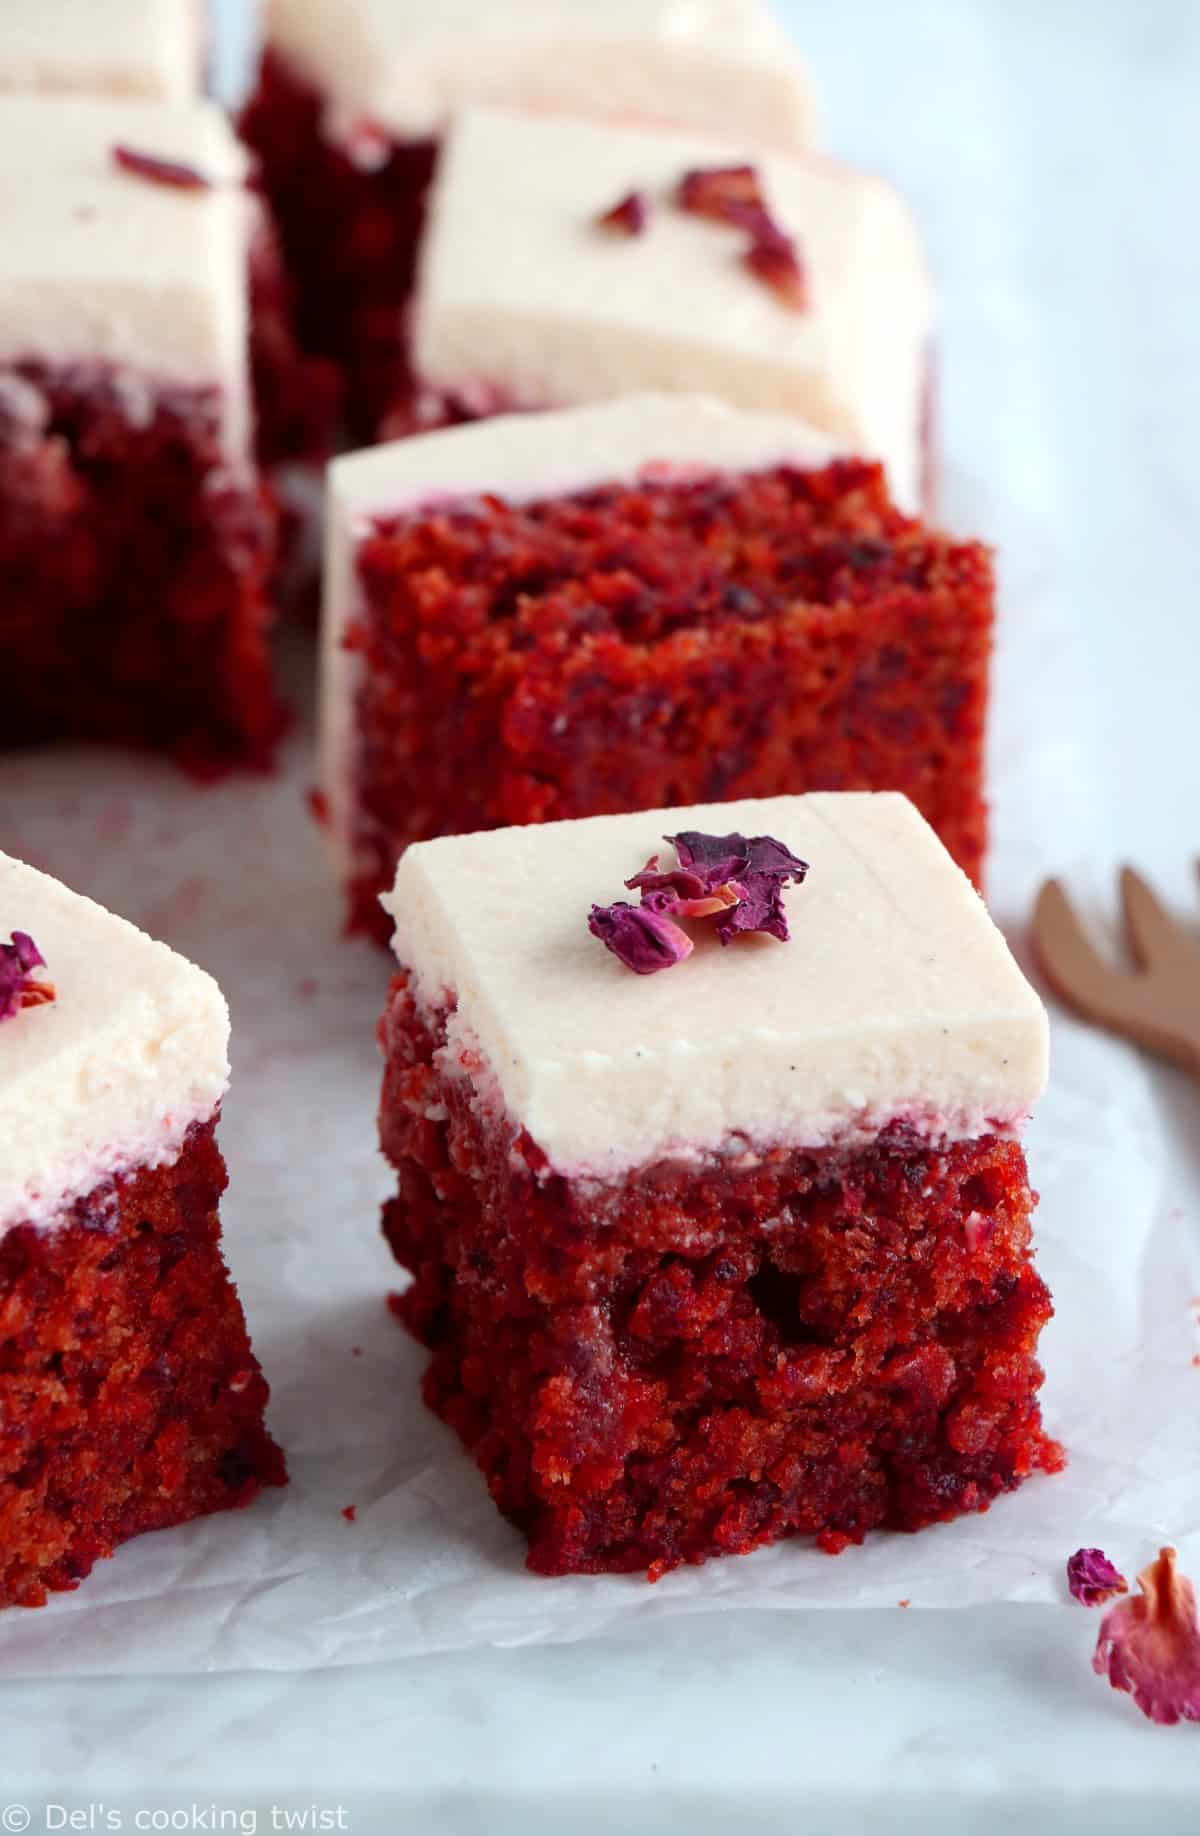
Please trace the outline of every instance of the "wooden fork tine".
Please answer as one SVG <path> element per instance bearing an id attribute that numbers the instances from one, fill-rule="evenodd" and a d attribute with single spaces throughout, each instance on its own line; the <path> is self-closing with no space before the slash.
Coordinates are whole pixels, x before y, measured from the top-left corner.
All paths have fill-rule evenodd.
<path id="1" fill-rule="evenodd" d="M 1115 1031 L 1200 1075 L 1200 954 L 1182 931 L 1174 927 L 1147 884 L 1128 869 L 1122 877 L 1122 893 L 1136 951 L 1146 965 L 1140 974 L 1123 974 L 1099 957 L 1059 882 L 1044 884 L 1035 907 L 1032 936 L 1040 967 L 1055 993 L 1084 1018 Z"/>
<path id="2" fill-rule="evenodd" d="M 1031 936 L 1040 967 L 1055 993 L 1069 1005 L 1091 1019 L 1108 1021 L 1118 973 L 1099 955 L 1083 927 L 1059 880 L 1053 879 L 1043 885 L 1036 902 Z"/>
<path id="3" fill-rule="evenodd" d="M 1132 952 L 1141 969 L 1151 969 L 1156 965 L 1175 961 L 1194 947 L 1163 906 L 1146 880 L 1128 865 L 1121 870 L 1120 887 L 1123 914 Z"/>

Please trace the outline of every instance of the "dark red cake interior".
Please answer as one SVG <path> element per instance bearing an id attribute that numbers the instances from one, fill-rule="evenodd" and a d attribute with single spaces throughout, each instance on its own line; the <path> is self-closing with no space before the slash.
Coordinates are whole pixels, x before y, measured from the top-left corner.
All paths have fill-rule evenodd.
<path id="1" fill-rule="evenodd" d="M 986 834 L 983 750 L 993 612 L 992 568 L 986 548 L 941 537 L 890 506 L 880 467 L 848 460 L 809 473 L 791 469 L 615 486 L 519 507 L 488 497 L 379 521 L 358 552 L 364 612 L 348 639 L 364 664 L 356 714 L 356 923 L 382 933 L 377 901 L 408 843 L 439 834 L 637 809 L 817 790 L 889 790 L 907 793 L 972 878 L 981 878 Z"/>
<path id="2" fill-rule="evenodd" d="M 1033 1472 L 1058 1470 L 1063 1454 L 1042 1430 L 1036 1345 L 1052 1306 L 1029 1253 L 1033 1195 L 1019 1144 L 995 1136 L 933 1148 L 897 1127 L 865 1148 L 769 1151 L 754 1164 L 657 1162 L 617 1184 L 591 1185 L 549 1174 L 534 1143 L 476 1103 L 471 1075 L 446 1077 L 434 1061 L 446 1016 L 425 1023 L 402 976 L 395 982 L 380 1032 L 387 1060 L 381 1110 L 381 1141 L 400 1183 L 383 1216 L 386 1238 L 413 1280 L 395 1311 L 432 1353 L 424 1396 L 473 1452 L 500 1509 L 528 1535 L 530 1568 L 546 1573 L 663 1570 L 802 1533 L 834 1553 L 878 1527 L 909 1531 L 987 1507 Z"/>
<path id="3" fill-rule="evenodd" d="M 48 1229 L 19 1224 L 0 1238 L 0 1605 L 43 1605 L 49 1590 L 73 1589 L 98 1560 L 131 1536 L 251 1502 L 262 1486 L 286 1483 L 284 1460 L 263 1423 L 268 1388 L 250 1348 L 240 1302 L 221 1254 L 217 1206 L 227 1178 L 211 1124 L 193 1126 L 175 1163 L 113 1179 L 74 1204 Z"/>
<path id="4" fill-rule="evenodd" d="M 271 52 L 266 53 L 257 92 L 241 119 L 242 134 L 258 158 L 263 188 L 275 216 L 287 268 L 296 285 L 299 336 L 306 351 L 336 361 L 344 382 L 346 424 L 352 443 L 370 441 L 395 412 L 403 413 L 413 388 L 408 363 L 405 307 L 411 292 L 426 195 L 437 151 L 433 142 L 398 143 L 384 138 L 364 122 L 358 156 L 331 144 L 321 131 L 326 99 Z"/>
<path id="5" fill-rule="evenodd" d="M 147 379 L 86 367 L 60 369 L 24 364 L 0 372 L 0 680 L 7 686 L 0 715 L 0 745 L 25 744 L 67 737 L 164 749 L 198 772 L 269 763 L 282 722 L 272 683 L 267 634 L 272 615 L 268 588 L 275 561 L 275 514 L 253 472 L 232 470 L 223 452 L 215 393 L 156 387 Z"/>

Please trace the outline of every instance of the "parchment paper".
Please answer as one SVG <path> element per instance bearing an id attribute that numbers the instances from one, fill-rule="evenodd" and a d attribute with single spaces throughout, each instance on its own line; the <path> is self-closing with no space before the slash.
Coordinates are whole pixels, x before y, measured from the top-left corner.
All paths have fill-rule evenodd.
<path id="1" fill-rule="evenodd" d="M 0 1675 L 123 1673 L 344 1665 L 457 1648 L 575 1640 L 640 1618 L 741 1607 L 948 1606 L 1062 1599 L 1064 1558 L 1080 1543 L 1107 1545 L 1122 1562 L 1149 1555 L 1161 1535 L 1200 1555 L 1200 1481 L 1193 1453 L 1200 1374 L 1191 1367 L 1200 1272 L 1189 1264 L 1182 1216 L 1163 1182 L 1164 1144 L 1137 1055 L 1055 1016 L 1053 1082 L 1027 1141 L 1037 1186 L 1039 1259 L 1058 1313 L 1043 1340 L 1046 1421 L 1070 1449 L 1066 1474 L 1035 1480 L 987 1513 L 911 1537 L 881 1535 L 833 1560 L 797 1542 L 664 1577 L 542 1580 L 524 1572 L 522 1539 L 499 1518 L 471 1461 L 418 1399 L 422 1354 L 385 1311 L 398 1275 L 376 1226 L 388 1176 L 375 1151 L 374 1117 L 380 1072 L 373 1032 L 389 973 L 382 954 L 339 936 L 339 905 L 303 801 L 312 769 L 311 734 L 302 722 L 279 776 L 198 790 L 155 762 L 62 750 L 0 761 L 0 844 L 120 911 L 210 969 L 226 989 L 234 1020 L 234 1076 L 221 1131 L 232 1178 L 224 1209 L 227 1252 L 273 1392 L 270 1420 L 290 1459 L 292 1485 L 245 1510 L 136 1540 L 45 1610 L 0 1615 Z M 1002 533 L 1007 557 L 992 751 L 996 830 L 990 885 L 993 906 L 1015 939 L 1040 875 L 1087 862 L 1097 814 L 1075 640 L 1055 595 L 1042 590 L 1055 565 L 1045 534 L 965 479 L 951 479 L 945 508 L 956 526 Z M 312 702 L 312 647 L 293 635 L 287 660 L 294 699 Z"/>

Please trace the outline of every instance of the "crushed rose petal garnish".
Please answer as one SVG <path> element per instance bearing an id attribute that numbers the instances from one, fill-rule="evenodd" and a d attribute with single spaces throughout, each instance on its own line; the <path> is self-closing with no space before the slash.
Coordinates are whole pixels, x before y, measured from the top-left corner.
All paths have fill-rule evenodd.
<path id="1" fill-rule="evenodd" d="M 723 946 L 741 932 L 763 931 L 787 942 L 789 931 L 781 893 L 788 882 L 803 883 L 809 868 L 786 845 L 769 836 L 749 838 L 737 833 L 717 837 L 696 831 L 665 837 L 677 851 L 678 866 L 662 871 L 657 854 L 624 884 L 642 895 L 640 907 L 621 901 L 609 906 L 593 905 L 588 927 L 626 966 L 644 974 L 671 967 L 691 953 L 693 944 L 675 920 L 716 918 L 715 931 Z"/>
<path id="2" fill-rule="evenodd" d="M 36 976 L 36 970 L 46 967 L 44 958 L 31 937 L 26 932 L 13 930 L 9 944 L 0 944 L 0 1021 L 9 1019 L 23 1009 L 44 1004 L 54 1000 L 54 989 L 50 983 Z"/>
<path id="3" fill-rule="evenodd" d="M 736 166 L 692 169 L 685 172 L 676 190 L 676 203 L 681 210 L 720 222 L 739 222 L 741 213 L 756 211 L 766 215 L 765 199 L 756 168 L 748 163 Z"/>
<path id="4" fill-rule="evenodd" d="M 659 870 L 659 858 L 656 854 L 647 862 L 646 867 L 625 882 L 627 889 L 640 890 L 643 908 L 682 917 L 699 918 L 714 915 L 735 905 L 745 896 L 745 891 L 733 876 L 747 862 L 741 857 L 735 856 L 697 870 L 681 866 L 664 872 Z"/>
<path id="5" fill-rule="evenodd" d="M 735 832 L 726 836 L 712 836 L 699 832 L 686 832 L 667 838 L 676 849 L 681 868 L 694 872 L 717 872 L 723 881 L 736 882 L 741 894 L 737 904 L 719 913 L 715 929 L 723 946 L 741 932 L 764 931 L 784 942 L 790 937 L 781 893 L 788 882 L 803 884 L 809 865 L 795 856 L 787 846 L 770 836 L 747 838 Z"/>
<path id="6" fill-rule="evenodd" d="M 143 152 L 119 142 L 112 147 L 113 160 L 123 171 L 172 188 L 194 190 L 211 188 L 211 181 L 198 169 L 186 164 Z"/>
<path id="7" fill-rule="evenodd" d="M 632 236 L 642 235 L 649 225 L 650 215 L 648 200 L 643 192 L 634 189 L 610 209 L 599 215 L 595 220 L 598 227 Z"/>
<path id="8" fill-rule="evenodd" d="M 670 968 L 687 957 L 694 947 L 691 939 L 671 920 L 649 909 L 619 901 L 609 906 L 593 905 L 588 920 L 589 929 L 624 965 L 638 974 L 649 974 Z"/>
<path id="9" fill-rule="evenodd" d="M 1200 1721 L 1200 1627 L 1193 1583 L 1178 1573 L 1176 1550 L 1168 1545 L 1137 1577 L 1141 1593 L 1120 1600 L 1107 1611 L 1101 1623 L 1092 1669 L 1108 1678 L 1114 1688 L 1130 1693 L 1141 1712 L 1157 1724 L 1172 1725 L 1183 1719 Z"/>
<path id="10" fill-rule="evenodd" d="M 1114 1597 L 1128 1592 L 1128 1584 L 1125 1578 L 1101 1550 L 1093 1548 L 1079 1548 L 1067 1561 L 1067 1576 L 1069 1591 L 1074 1598 L 1089 1607 L 1105 1604 Z"/>

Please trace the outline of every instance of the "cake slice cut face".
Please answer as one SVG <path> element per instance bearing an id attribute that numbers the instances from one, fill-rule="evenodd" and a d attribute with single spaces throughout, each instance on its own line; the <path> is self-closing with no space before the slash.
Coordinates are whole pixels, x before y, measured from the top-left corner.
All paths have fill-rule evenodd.
<path id="1" fill-rule="evenodd" d="M 1063 1457 L 1041 1428 L 1037 1339 L 1052 1307 L 1031 1255 L 1032 1194 L 1018 1134 L 1046 1080 L 1046 1016 L 970 885 L 907 800 L 892 794 L 815 794 L 585 820 L 436 840 L 409 850 L 388 900 L 400 969 L 383 1018 L 382 1144 L 399 1177 L 384 1233 L 413 1280 L 394 1306 L 432 1353 L 424 1395 L 472 1450 L 499 1507 L 528 1535 L 530 1567 L 546 1573 L 663 1570 L 802 1533 L 834 1552 L 877 1528 L 914 1530 L 978 1509 Z M 808 866 L 781 894 L 789 941 L 752 931 L 722 945 L 710 918 L 681 918 L 694 947 L 665 973 L 635 974 L 588 929 L 590 906 L 639 899 L 626 885 L 654 855 L 671 872 L 676 848 L 664 836 L 742 848 L 769 836 Z"/>
<path id="2" fill-rule="evenodd" d="M 450 0 L 432 8 L 409 0 L 274 0 L 267 17 L 267 47 L 260 84 L 242 125 L 257 156 L 300 297 L 302 324 L 312 349 L 338 360 L 345 368 L 352 433 L 373 438 L 388 408 L 407 388 L 406 346 L 402 323 L 436 148 L 453 114 L 468 104 L 495 103 L 533 114 L 643 123 L 795 152 L 808 144 L 812 127 L 807 82 L 786 36 L 765 0 L 706 0 L 680 7 L 675 0 L 520 0 L 499 9 L 488 0 Z"/>
<path id="3" fill-rule="evenodd" d="M 0 1605 L 42 1605 L 49 1590 L 71 1589 L 115 1546 L 136 1534 L 250 1502 L 261 1486 L 284 1483 L 284 1463 L 263 1422 L 268 1389 L 250 1347 L 240 1302 L 221 1253 L 218 1203 L 227 1178 L 214 1133 L 227 1079 L 228 1015 L 212 978 L 129 925 L 29 867 L 0 855 L 0 983 L 13 997 L 0 1005 L 0 1362 Z"/>
<path id="4" fill-rule="evenodd" d="M 322 694 L 322 778 L 335 854 L 357 926 L 378 927 L 378 904 L 405 845 L 440 834 L 698 801 L 816 789 L 899 790 L 912 797 L 971 876 L 982 874 L 986 824 L 982 769 L 994 595 L 987 551 L 938 535 L 894 508 L 878 466 L 838 457 L 828 439 L 794 420 L 743 413 L 701 398 L 656 395 L 546 415 L 504 416 L 391 444 L 337 461 L 331 471 Z"/>
<path id="5" fill-rule="evenodd" d="M 205 0 L 56 0 L 15 0 L 0 19 L 0 91 L 90 94 L 153 101 L 184 101 L 198 93 L 201 76 Z"/>
<path id="6" fill-rule="evenodd" d="M 0 569 L 7 587 L 0 610 L 0 675 L 15 687 L 0 713 L 0 745 L 69 736 L 165 748 L 200 766 L 266 762 L 279 724 L 265 642 L 276 527 L 253 461 L 247 302 L 253 214 L 244 186 L 245 159 L 218 110 L 205 105 L 22 98 L 0 100 L 0 474 Z"/>
<path id="7" fill-rule="evenodd" d="M 413 361 L 417 387 L 461 412 L 574 405 L 648 388 L 710 393 L 746 409 L 794 414 L 859 454 L 884 461 L 895 500 L 911 511 L 921 502 L 933 298 L 914 226 L 900 199 L 881 181 L 827 161 L 737 150 L 708 141 L 570 121 L 537 121 L 492 109 L 461 116 L 445 143 L 431 200 L 416 292 Z M 601 220 L 631 193 L 644 201 L 647 219 L 641 233 L 621 235 Z"/>

